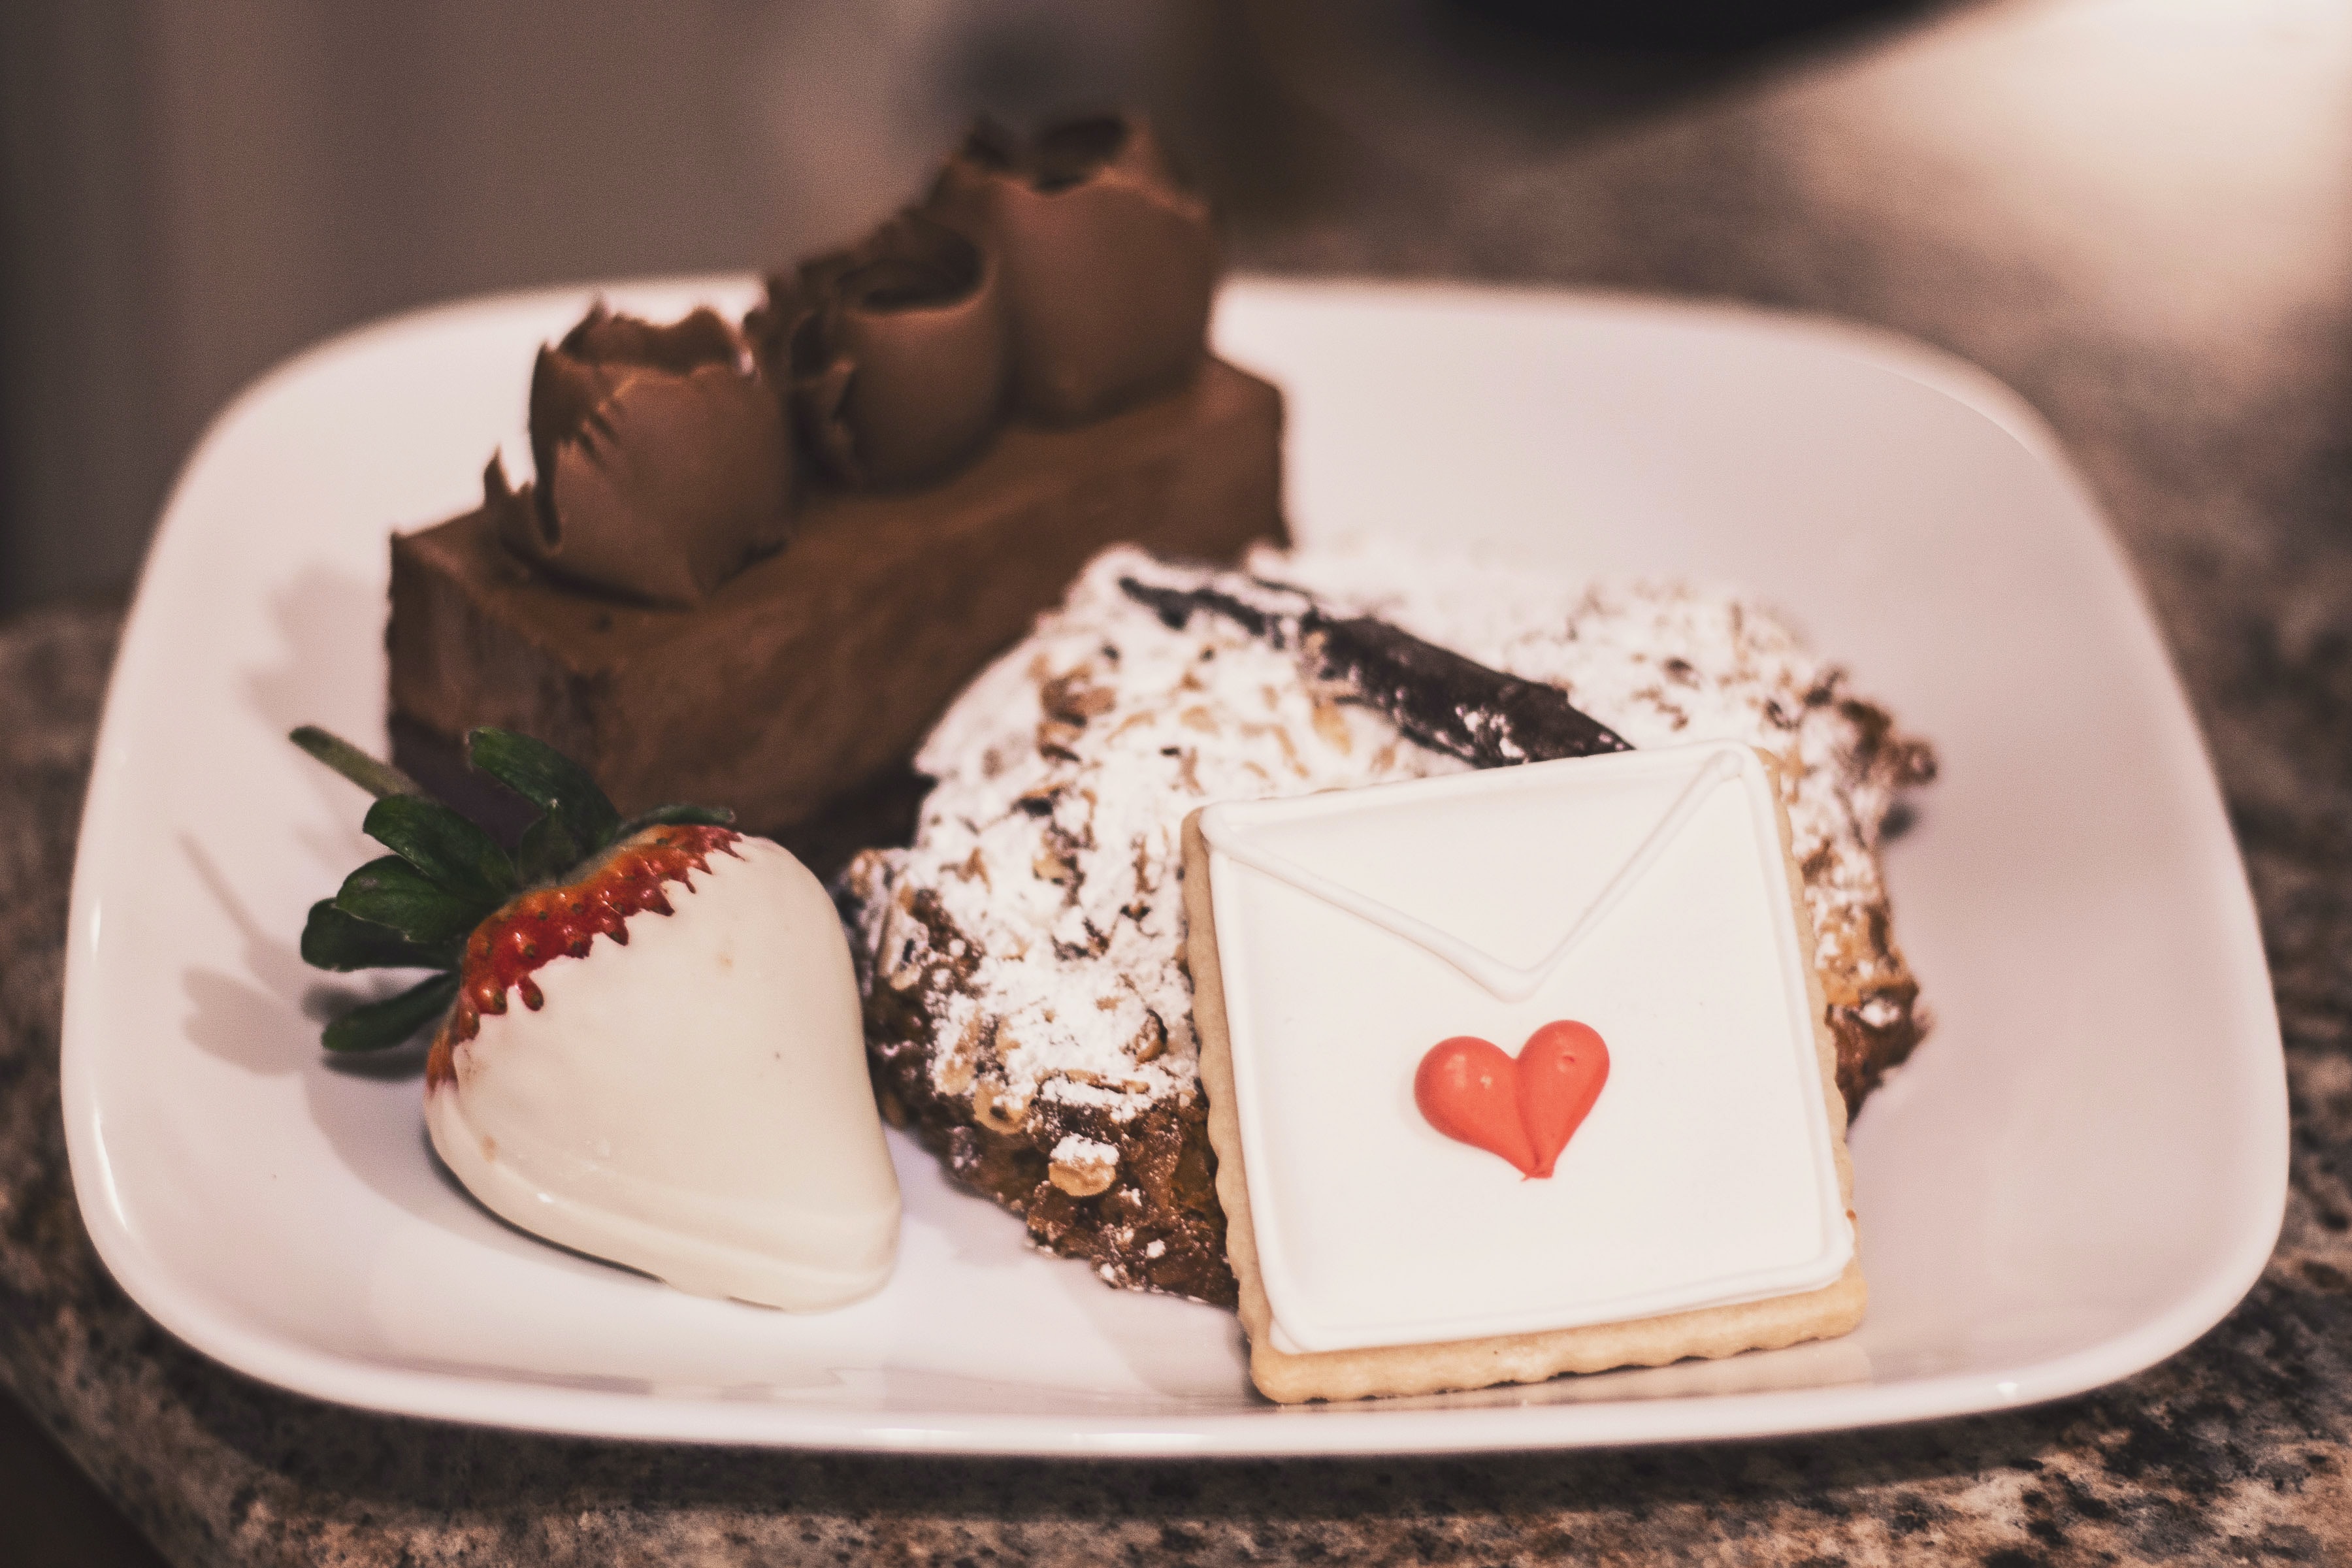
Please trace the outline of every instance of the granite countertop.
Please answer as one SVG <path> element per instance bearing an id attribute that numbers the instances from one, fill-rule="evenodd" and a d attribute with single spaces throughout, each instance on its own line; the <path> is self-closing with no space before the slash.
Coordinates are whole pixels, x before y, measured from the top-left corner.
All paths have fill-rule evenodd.
<path id="1" fill-rule="evenodd" d="M 1506 278 L 1737 299 L 1872 321 L 1956 351 L 2011 382 L 2050 417 L 2106 507 L 2146 584 L 2210 740 L 2258 900 L 2284 1029 L 2294 1110 L 2293 1192 L 2278 1253 L 2248 1300 L 2193 1348 L 2093 1394 L 2028 1411 L 1845 1436 L 1662 1449 L 1409 1460 L 1158 1463 L 918 1459 L 597 1443 L 442 1426 L 338 1410 L 254 1384 L 181 1347 L 129 1303 L 91 1254 L 65 1167 L 57 1069 L 62 943 L 75 821 L 118 617 L 105 609 L 53 607 L 0 628 L 0 1377 L 171 1560 L 186 1563 L 1414 1562 L 2106 1562 L 2352 1559 L 2352 171 L 2340 133 L 2352 105 L 2352 17 L 2332 3 L 2129 5 L 2053 0 L 1956 7 L 1811 57 L 1570 122 L 1543 91 L 1409 79 L 1355 59 L 1345 103 L 1317 75 L 1326 52 L 1296 47 L 1276 95 L 1346 154 L 1318 174 L 1328 200 L 1235 235 L 1242 261 L 1276 269 Z"/>

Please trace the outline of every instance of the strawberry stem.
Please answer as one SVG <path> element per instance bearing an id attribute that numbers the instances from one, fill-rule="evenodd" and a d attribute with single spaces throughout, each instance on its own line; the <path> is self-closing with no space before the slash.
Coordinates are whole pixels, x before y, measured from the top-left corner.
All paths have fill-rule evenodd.
<path id="1" fill-rule="evenodd" d="M 396 795 L 430 798 L 428 792 L 397 767 L 376 759 L 349 742 L 316 725 L 302 725 L 290 732 L 289 739 L 306 752 L 379 799 Z"/>

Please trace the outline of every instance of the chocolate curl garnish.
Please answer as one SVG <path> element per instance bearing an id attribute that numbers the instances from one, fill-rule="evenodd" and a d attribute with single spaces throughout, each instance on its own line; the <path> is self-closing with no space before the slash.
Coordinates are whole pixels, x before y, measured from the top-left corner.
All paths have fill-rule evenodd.
<path id="1" fill-rule="evenodd" d="M 1207 202 L 1183 184 L 1148 123 L 1139 117 L 1105 116 L 1056 123 L 1025 144 L 983 121 L 941 171 L 929 199 L 929 211 L 971 236 L 998 259 L 1012 331 L 1015 400 L 1024 416 L 1050 423 L 1080 423 L 1184 380 L 1206 357 L 1206 330 L 1218 267 L 1217 245 Z"/>
<path id="2" fill-rule="evenodd" d="M 684 607 L 698 604 L 750 561 L 782 546 L 789 535 L 793 456 L 775 393 L 745 364 L 743 340 L 725 320 L 705 308 L 669 326 L 609 314 L 600 303 L 557 344 L 541 349 L 530 389 L 529 425 L 538 475 L 532 506 L 502 511 L 501 537 L 520 556 L 559 578 L 659 605 Z"/>
<path id="3" fill-rule="evenodd" d="M 1172 629 L 1181 629 L 1196 610 L 1222 616 L 1277 647 L 1299 652 L 1320 679 L 1344 683 L 1415 742 L 1486 768 L 1632 750 L 1620 735 L 1575 707 L 1555 688 L 1496 670 L 1373 617 L 1336 616 L 1303 591 L 1255 578 L 1237 593 L 1212 587 L 1170 588 L 1123 576 L 1119 585 L 1131 598 L 1151 609 Z"/>
<path id="4" fill-rule="evenodd" d="M 835 477 L 856 486 L 879 489 L 912 484 L 936 476 L 966 457 L 994 426 L 1003 408 L 1009 350 L 996 266 L 969 237 L 918 211 L 893 217 L 857 246 L 803 263 L 794 272 L 770 279 L 767 304 L 747 322 L 772 378 L 789 387 L 795 421 L 807 446 Z"/>
<path id="5" fill-rule="evenodd" d="M 528 559 L 541 529 L 533 484 L 526 483 L 519 489 L 510 483 L 500 455 L 493 453 L 483 473 L 484 500 L 482 510 L 491 517 L 495 534 L 509 550 Z"/>

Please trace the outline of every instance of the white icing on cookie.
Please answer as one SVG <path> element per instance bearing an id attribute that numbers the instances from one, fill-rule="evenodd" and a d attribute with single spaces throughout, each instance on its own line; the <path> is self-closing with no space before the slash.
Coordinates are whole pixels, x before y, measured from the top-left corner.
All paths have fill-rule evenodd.
<path id="1" fill-rule="evenodd" d="M 1739 753 L 1718 748 L 1676 801 L 1546 956 L 1530 965 L 1511 965 L 1459 941 L 1405 910 L 1370 898 L 1296 863 L 1254 838 L 1243 825 L 1249 808 L 1221 805 L 1205 808 L 1201 824 L 1205 839 L 1224 857 L 1290 885 L 1442 958 L 1501 1001 L 1519 1003 L 1532 994 L 1580 942 L 1624 897 L 1686 826 L 1713 787 L 1740 772 Z"/>
<path id="2" fill-rule="evenodd" d="M 1426 1343 L 1577 1327 L 1790 1294 L 1831 1284 L 1853 1256 L 1815 1010 L 1769 772 L 1751 747 L 1718 742 L 1539 764 L 1307 798 L 1212 806 L 1211 886 L 1252 1226 L 1278 1348 L 1294 1352 Z M 1607 1045 L 1607 1082 L 1549 1176 L 1528 1180 L 1496 1154 L 1447 1138 L 1429 1123 L 1412 1092 L 1416 1067 L 1439 1041 L 1471 1035 L 1515 1055 L 1538 1028 L 1560 1019 L 1590 1025 Z M 1528 983 L 1504 991 L 1468 973 L 1458 953 Z M 1268 874 L 1232 853 L 1240 845 L 1307 876 Z"/>

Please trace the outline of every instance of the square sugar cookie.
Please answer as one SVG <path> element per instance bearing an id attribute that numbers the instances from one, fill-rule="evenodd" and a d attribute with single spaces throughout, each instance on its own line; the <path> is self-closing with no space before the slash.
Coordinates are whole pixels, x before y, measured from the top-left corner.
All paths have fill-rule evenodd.
<path id="1" fill-rule="evenodd" d="M 1221 803 L 1192 814 L 1183 827 L 1188 943 L 1218 1186 L 1256 1386 L 1278 1402 L 1426 1393 L 1775 1347 L 1850 1331 L 1864 1310 L 1833 1047 L 1777 779 L 1761 752 L 1729 742 L 1542 763 L 1283 800 Z"/>

